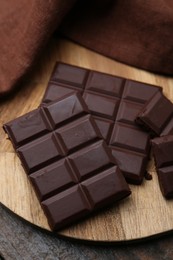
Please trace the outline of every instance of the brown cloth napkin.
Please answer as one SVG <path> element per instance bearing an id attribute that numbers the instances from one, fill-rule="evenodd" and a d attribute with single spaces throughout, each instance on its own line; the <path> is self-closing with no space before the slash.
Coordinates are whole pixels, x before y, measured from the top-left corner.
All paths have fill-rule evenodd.
<path id="1" fill-rule="evenodd" d="M 106 56 L 110 57 L 114 59 L 140 68 L 159 73 L 166 74 L 173 74 L 173 0 L 148 0 L 144 1 L 140 0 L 79 0 L 29 0 L 0 0 L 0 93 L 2 94 L 11 90 L 29 70 L 33 65 L 53 33 L 57 30 L 70 39 Z"/>

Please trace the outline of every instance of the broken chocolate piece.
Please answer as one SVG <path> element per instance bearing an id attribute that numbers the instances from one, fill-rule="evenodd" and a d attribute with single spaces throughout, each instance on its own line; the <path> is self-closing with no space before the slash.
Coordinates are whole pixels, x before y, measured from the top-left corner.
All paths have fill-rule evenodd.
<path id="1" fill-rule="evenodd" d="M 167 198 L 173 198 L 173 135 L 166 135 L 168 136 L 158 137 L 153 139 L 152 142 L 153 153 L 155 161 L 160 187 L 163 195 Z"/>

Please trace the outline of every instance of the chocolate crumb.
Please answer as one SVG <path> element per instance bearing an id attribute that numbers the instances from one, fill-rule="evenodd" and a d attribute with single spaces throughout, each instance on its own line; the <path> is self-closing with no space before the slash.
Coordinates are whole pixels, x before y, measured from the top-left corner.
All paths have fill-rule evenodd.
<path id="1" fill-rule="evenodd" d="M 144 176 L 146 180 L 152 180 L 152 175 L 148 172 L 146 171 Z"/>

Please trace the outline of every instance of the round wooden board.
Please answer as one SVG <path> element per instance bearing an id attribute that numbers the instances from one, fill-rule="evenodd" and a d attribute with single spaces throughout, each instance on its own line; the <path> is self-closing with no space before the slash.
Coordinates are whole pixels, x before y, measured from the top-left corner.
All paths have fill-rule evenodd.
<path id="1" fill-rule="evenodd" d="M 148 171 L 152 174 L 153 180 L 149 181 L 144 180 L 143 184 L 139 186 L 131 185 L 132 195 L 119 203 L 88 218 L 58 233 L 70 237 L 81 239 L 96 241 L 126 241 L 144 238 L 168 231 L 173 230 L 173 201 L 166 201 L 162 196 L 159 187 L 156 172 L 155 172 L 153 160 L 150 160 L 148 167 Z M 41 59 L 34 73 L 23 84 L 21 90 L 8 100 L 0 103 L 0 114 L 1 126 L 8 121 L 17 117 L 37 107 L 41 100 L 53 67 L 57 60 L 76 65 L 140 81 L 162 86 L 165 94 L 169 99 L 173 100 L 173 79 L 168 77 L 163 77 L 124 65 L 102 56 L 86 49 L 80 46 L 65 40 L 52 39 L 52 40 L 47 48 L 46 53 Z M 6 137 L 1 127 L 0 132 L 0 166 L 1 170 L 0 185 L 1 189 L 0 194 L 0 202 L 22 218 L 36 225 L 45 229 L 50 230 L 45 216 L 40 206 L 32 187 L 25 174 L 18 158 L 15 154 L 10 141 Z"/>

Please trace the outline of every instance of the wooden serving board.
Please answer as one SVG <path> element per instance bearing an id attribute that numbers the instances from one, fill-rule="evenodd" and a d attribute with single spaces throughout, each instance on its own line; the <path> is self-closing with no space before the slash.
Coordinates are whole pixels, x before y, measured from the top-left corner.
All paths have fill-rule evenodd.
<path id="1" fill-rule="evenodd" d="M 101 241 L 124 241 L 143 238 L 173 230 L 173 200 L 167 201 L 162 197 L 159 187 L 153 161 L 151 160 L 148 166 L 149 171 L 152 175 L 153 179 L 149 181 L 144 180 L 143 184 L 139 186 L 131 185 L 132 195 L 119 203 L 107 209 L 102 211 L 87 219 L 58 233 L 68 237 L 88 240 Z M 34 73 L 23 84 L 21 89 L 10 99 L 0 103 L 0 121 L 1 125 L 8 121 L 17 117 L 37 107 L 41 100 L 53 67 L 57 60 L 76 65 L 128 78 L 162 86 L 166 96 L 173 101 L 173 79 L 168 77 L 163 77 L 124 65 L 95 53 L 68 41 L 64 40 L 52 39 L 46 51 L 46 54 L 41 59 Z M 41 208 L 31 185 L 26 176 L 18 158 L 15 154 L 10 141 L 6 137 L 1 127 L 0 134 L 0 202 L 22 218 L 36 225 L 45 229 L 50 230 L 45 216 Z"/>

